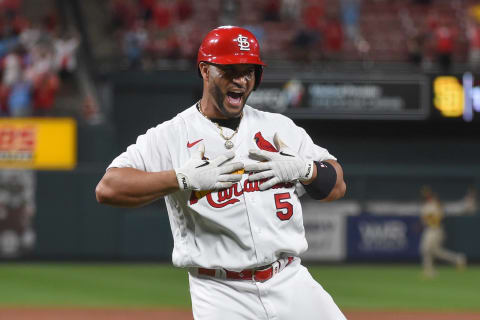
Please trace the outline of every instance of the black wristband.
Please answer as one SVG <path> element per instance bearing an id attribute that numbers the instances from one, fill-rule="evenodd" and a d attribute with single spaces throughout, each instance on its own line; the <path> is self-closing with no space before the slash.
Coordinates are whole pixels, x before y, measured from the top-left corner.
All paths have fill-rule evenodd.
<path id="1" fill-rule="evenodd" d="M 335 169 L 331 163 L 325 162 L 320 162 L 314 161 L 317 168 L 317 175 L 314 181 L 307 185 L 303 185 L 306 191 L 313 199 L 317 200 L 321 200 L 326 198 L 330 193 L 336 184 L 337 174 Z"/>

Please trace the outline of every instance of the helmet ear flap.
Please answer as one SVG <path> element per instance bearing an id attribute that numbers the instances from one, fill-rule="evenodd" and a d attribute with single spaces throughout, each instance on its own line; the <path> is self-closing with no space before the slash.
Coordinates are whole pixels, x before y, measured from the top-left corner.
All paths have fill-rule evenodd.
<path id="1" fill-rule="evenodd" d="M 262 79 L 263 73 L 263 66 L 261 65 L 255 65 L 255 84 L 253 90 L 256 90 L 258 87 Z"/>

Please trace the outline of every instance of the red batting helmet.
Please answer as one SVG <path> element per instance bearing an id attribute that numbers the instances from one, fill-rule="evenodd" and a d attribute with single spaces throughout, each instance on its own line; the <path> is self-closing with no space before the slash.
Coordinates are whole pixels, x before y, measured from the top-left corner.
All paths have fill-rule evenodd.
<path id="1" fill-rule="evenodd" d="M 197 68 L 200 62 L 209 62 L 215 64 L 227 65 L 232 64 L 256 64 L 255 81 L 254 91 L 257 88 L 261 80 L 263 69 L 266 64 L 260 59 L 260 50 L 258 42 L 254 35 L 246 29 L 234 26 L 223 26 L 212 30 L 204 38 L 198 52 L 197 63 Z"/>

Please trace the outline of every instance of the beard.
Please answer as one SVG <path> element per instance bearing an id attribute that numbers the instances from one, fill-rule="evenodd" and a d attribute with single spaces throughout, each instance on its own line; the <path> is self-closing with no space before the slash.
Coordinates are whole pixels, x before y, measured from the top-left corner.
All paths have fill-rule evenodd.
<path id="1" fill-rule="evenodd" d="M 242 97 L 242 106 L 240 110 L 239 111 L 235 110 L 229 110 L 225 105 L 226 98 L 226 94 L 224 94 L 220 88 L 215 83 L 211 93 L 214 100 L 218 109 L 222 115 L 229 119 L 232 118 L 237 118 L 241 116 L 245 103 L 249 96 L 251 92 L 251 91 L 247 94 Z"/>

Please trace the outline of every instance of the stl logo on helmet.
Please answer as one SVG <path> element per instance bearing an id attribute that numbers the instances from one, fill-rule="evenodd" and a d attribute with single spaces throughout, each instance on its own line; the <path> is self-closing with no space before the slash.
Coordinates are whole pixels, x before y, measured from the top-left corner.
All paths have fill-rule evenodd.
<path id="1" fill-rule="evenodd" d="M 250 51 L 250 44 L 247 37 L 243 36 L 240 33 L 237 38 L 233 40 L 238 42 L 238 45 L 241 51 Z"/>

